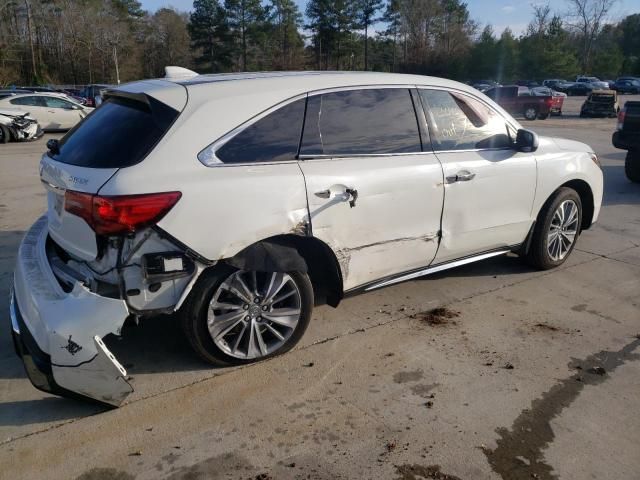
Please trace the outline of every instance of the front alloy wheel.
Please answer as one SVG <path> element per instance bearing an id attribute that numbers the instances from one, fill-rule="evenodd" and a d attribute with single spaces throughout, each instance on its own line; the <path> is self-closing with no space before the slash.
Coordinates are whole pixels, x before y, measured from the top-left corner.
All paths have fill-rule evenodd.
<path id="1" fill-rule="evenodd" d="M 529 245 L 529 249 L 526 253 L 526 260 L 534 267 L 544 270 L 559 266 L 567 259 L 574 247 L 581 230 L 582 220 L 582 205 L 580 197 L 576 191 L 567 187 L 561 187 L 549 198 L 542 208 L 537 218 Z"/>
<path id="2" fill-rule="evenodd" d="M 183 329 L 192 347 L 199 356 L 211 364 L 222 366 L 254 362 L 288 351 L 297 343 L 304 333 L 309 323 L 314 302 L 313 288 L 307 274 L 300 272 L 263 272 L 238 270 L 228 265 L 221 264 L 202 273 L 181 310 Z"/>
<path id="3" fill-rule="evenodd" d="M 572 248 L 578 233 L 578 207 L 573 200 L 565 200 L 554 212 L 547 236 L 547 251 L 550 258 L 554 261 L 560 261 L 564 259 Z"/>

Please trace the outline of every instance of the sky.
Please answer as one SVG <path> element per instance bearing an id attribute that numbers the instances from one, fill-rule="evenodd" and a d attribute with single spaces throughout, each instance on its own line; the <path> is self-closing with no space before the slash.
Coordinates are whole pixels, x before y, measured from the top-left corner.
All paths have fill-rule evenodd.
<path id="1" fill-rule="evenodd" d="M 524 32 L 532 16 L 532 3 L 547 3 L 539 0 L 466 0 L 472 18 L 481 23 L 481 28 L 490 23 L 498 36 L 508 26 L 516 36 Z M 145 9 L 152 11 L 169 6 L 178 10 L 187 11 L 192 10 L 192 0 L 140 0 Z M 616 21 L 628 15 L 635 13 L 640 13 L 640 0 L 618 0 L 609 16 L 611 20 Z M 564 14 L 567 10 L 566 3 L 561 0 L 555 0 L 550 3 L 555 13 Z M 304 13 L 305 0 L 296 0 L 302 11 Z"/>

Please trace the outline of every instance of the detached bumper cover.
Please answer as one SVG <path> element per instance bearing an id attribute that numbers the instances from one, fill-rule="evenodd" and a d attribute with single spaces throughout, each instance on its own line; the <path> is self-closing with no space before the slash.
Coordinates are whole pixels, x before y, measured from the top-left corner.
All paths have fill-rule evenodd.
<path id="1" fill-rule="evenodd" d="M 31 228 L 24 238 L 20 247 L 14 278 L 14 291 L 11 303 L 12 332 L 17 352 L 23 360 L 28 376 L 36 388 L 59 395 L 84 397 L 115 406 L 119 406 L 133 390 L 126 378 L 126 371 L 102 342 L 102 338 L 111 333 L 119 335 L 123 324 L 129 313 L 124 301 L 95 295 L 78 282 L 70 293 L 64 292 L 52 272 L 47 259 L 45 247 L 47 236 L 47 219 L 44 215 Z"/>

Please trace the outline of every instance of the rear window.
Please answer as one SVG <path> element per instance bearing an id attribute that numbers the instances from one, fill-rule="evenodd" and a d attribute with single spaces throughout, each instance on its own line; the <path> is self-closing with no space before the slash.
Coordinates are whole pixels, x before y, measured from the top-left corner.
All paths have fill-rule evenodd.
<path id="1" fill-rule="evenodd" d="M 134 100 L 112 97 L 104 103 L 64 136 L 59 143 L 59 153 L 55 154 L 49 152 L 49 156 L 55 160 L 67 164 L 92 168 L 119 168 L 131 166 L 141 162 L 167 131 L 177 116 L 179 112 L 148 96 L 149 103 Z"/>

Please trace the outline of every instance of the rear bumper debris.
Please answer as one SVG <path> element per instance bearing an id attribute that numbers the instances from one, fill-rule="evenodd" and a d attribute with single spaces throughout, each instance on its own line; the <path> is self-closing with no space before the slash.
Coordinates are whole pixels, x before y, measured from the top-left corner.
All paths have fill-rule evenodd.
<path id="1" fill-rule="evenodd" d="M 90 399 L 113 406 L 119 406 L 133 390 L 126 377 L 126 371 L 102 342 L 102 338 L 111 333 L 119 335 L 123 324 L 129 313 L 124 300 L 104 297 L 94 294 L 78 281 L 70 292 L 65 292 L 54 275 L 48 262 L 45 247 L 48 232 L 46 216 L 42 216 L 31 228 L 24 238 L 19 250 L 10 308 L 13 340 L 16 351 L 23 361 L 28 376 L 36 388 L 58 395 Z"/>

